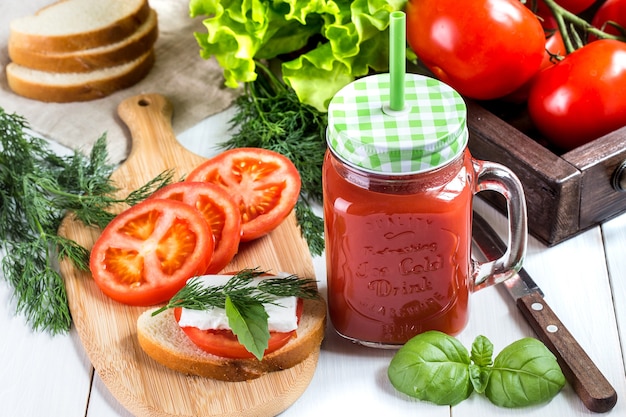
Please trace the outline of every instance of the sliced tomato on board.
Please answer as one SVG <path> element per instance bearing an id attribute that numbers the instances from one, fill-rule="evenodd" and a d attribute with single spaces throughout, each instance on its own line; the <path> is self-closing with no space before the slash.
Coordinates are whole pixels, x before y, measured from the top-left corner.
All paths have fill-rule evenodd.
<path id="1" fill-rule="evenodd" d="M 155 199 L 147 199 L 117 215 L 103 231 L 91 250 L 90 267 L 95 282 L 106 295 L 121 303 L 139 306 L 147 306 L 167 301 L 183 286 L 190 277 L 203 274 L 206 270 L 213 254 L 214 240 L 209 226 L 198 211 L 185 203 L 171 200 Z"/>
<path id="2" fill-rule="evenodd" d="M 230 330 L 226 329 L 206 330 L 202 330 L 196 327 L 188 326 L 180 327 L 193 343 L 205 352 L 221 357 L 241 359 L 250 358 L 254 357 L 238 340 L 236 335 Z M 270 338 L 268 342 L 268 346 L 264 353 L 266 355 L 281 348 L 297 335 L 297 329 L 289 332 L 278 332 L 270 331 Z M 303 310 L 303 302 L 299 298 L 296 313 L 299 323 Z M 174 315 L 177 322 L 179 321 L 181 313 L 181 308 L 174 308 Z"/>
<path id="3" fill-rule="evenodd" d="M 238 207 L 227 191 L 217 185 L 204 182 L 178 182 L 167 186 L 155 192 L 150 198 L 157 198 L 181 201 L 194 207 L 202 214 L 212 231 L 215 241 L 214 253 L 205 274 L 213 274 L 219 272 L 232 260 L 238 250 L 241 233 L 241 218 Z"/>
<path id="4" fill-rule="evenodd" d="M 216 184 L 226 189 L 238 204 L 241 215 L 242 231 L 241 241 L 249 241 L 262 236 L 277 227 L 292 210 L 298 199 L 301 186 L 301 179 L 295 166 L 288 158 L 276 152 L 259 148 L 237 148 L 223 152 L 198 166 L 187 176 L 187 181 L 196 182 L 200 181 Z"/>

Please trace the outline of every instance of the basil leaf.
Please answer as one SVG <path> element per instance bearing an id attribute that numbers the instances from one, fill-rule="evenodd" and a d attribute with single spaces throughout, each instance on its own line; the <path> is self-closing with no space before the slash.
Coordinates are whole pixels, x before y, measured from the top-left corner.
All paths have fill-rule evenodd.
<path id="1" fill-rule="evenodd" d="M 471 352 L 471 357 L 472 363 L 469 368 L 471 382 L 475 391 L 479 393 L 484 393 L 491 373 L 491 366 L 493 362 L 493 345 L 489 339 L 484 336 L 481 335 L 477 336 L 472 345 Z"/>
<path id="2" fill-rule="evenodd" d="M 470 381 L 475 391 L 480 394 L 483 394 L 485 391 L 489 381 L 491 373 L 491 367 L 481 367 L 476 365 L 472 363 L 469 366 L 469 371 Z"/>
<path id="3" fill-rule="evenodd" d="M 492 343 L 486 336 L 478 335 L 475 339 L 472 345 L 471 354 L 471 359 L 476 365 L 480 367 L 484 367 L 491 366 L 493 362 L 493 350 L 494 348 Z"/>
<path id="4" fill-rule="evenodd" d="M 270 336 L 268 325 L 268 316 L 262 303 L 254 301 L 248 301 L 245 303 L 237 303 L 228 295 L 225 301 L 225 310 L 229 325 L 232 331 L 237 337 L 240 343 L 260 361 L 263 357 L 264 351 L 267 349 Z"/>
<path id="5" fill-rule="evenodd" d="M 565 378 L 554 356 L 545 345 L 535 338 L 523 338 L 505 347 L 495 359 L 485 393 L 491 402 L 499 406 L 508 408 L 528 406 L 545 402 L 557 394 L 565 384 Z"/>
<path id="6" fill-rule="evenodd" d="M 388 368 L 388 377 L 392 385 L 399 391 L 421 400 L 428 401 L 441 405 L 455 405 L 469 397 L 473 389 L 469 376 L 469 370 L 470 358 L 466 348 L 456 339 L 444 333 L 436 331 L 430 331 L 418 335 L 414 337 L 398 350 L 392 359 Z"/>

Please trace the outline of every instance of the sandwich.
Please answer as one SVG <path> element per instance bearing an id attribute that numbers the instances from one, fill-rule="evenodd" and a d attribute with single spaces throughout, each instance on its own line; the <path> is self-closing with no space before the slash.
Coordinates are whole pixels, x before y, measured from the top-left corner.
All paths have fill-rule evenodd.
<path id="1" fill-rule="evenodd" d="M 288 369 L 302 362 L 319 349 L 324 336 L 326 321 L 326 304 L 319 294 L 315 281 L 286 274 L 270 275 L 257 269 L 245 269 L 234 274 L 212 275 L 191 278 L 184 287 L 163 307 L 150 309 L 142 313 L 137 320 L 137 334 L 140 345 L 146 354 L 162 365 L 178 372 L 231 382 L 251 380 L 271 372 Z"/>

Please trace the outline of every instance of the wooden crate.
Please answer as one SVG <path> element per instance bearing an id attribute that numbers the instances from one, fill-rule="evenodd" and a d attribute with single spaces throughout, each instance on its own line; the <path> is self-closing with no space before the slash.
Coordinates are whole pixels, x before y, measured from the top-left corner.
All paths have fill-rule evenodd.
<path id="1" fill-rule="evenodd" d="M 557 154 L 533 139 L 512 124 L 504 121 L 482 105 L 468 101 L 468 126 L 470 133 L 469 147 L 474 157 L 501 163 L 513 170 L 523 183 L 527 201 L 529 233 L 549 246 L 557 244 L 626 210 L 626 191 L 621 189 L 619 184 L 626 188 L 626 172 L 621 172 L 626 160 L 626 127 L 618 130 L 564 154 Z M 484 198 L 505 213 L 505 205 L 502 198 L 492 193 L 482 193 Z"/>

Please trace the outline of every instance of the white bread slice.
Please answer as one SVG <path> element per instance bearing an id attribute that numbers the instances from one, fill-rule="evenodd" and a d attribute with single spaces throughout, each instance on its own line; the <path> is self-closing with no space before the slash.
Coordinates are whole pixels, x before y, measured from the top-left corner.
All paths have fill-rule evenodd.
<path id="1" fill-rule="evenodd" d="M 154 10 L 150 10 L 149 18 L 129 37 L 120 42 L 99 47 L 72 52 L 45 52 L 24 48 L 11 39 L 8 45 L 9 56 L 13 62 L 19 65 L 33 69 L 51 72 L 86 72 L 120 65 L 136 59 L 148 52 L 154 45 L 158 37 L 158 26 L 157 15 Z"/>
<path id="2" fill-rule="evenodd" d="M 6 67 L 6 74 L 9 87 L 17 94 L 32 99 L 47 102 L 63 102 L 86 101 L 101 98 L 111 94 L 116 91 L 134 85 L 146 76 L 152 67 L 155 59 L 154 50 L 150 49 L 147 53 L 137 59 L 119 66 L 81 73 L 55 73 L 35 70 L 10 62 Z"/>
<path id="3" fill-rule="evenodd" d="M 267 355 L 260 361 L 255 358 L 247 359 L 232 359 L 212 355 L 198 348 L 186 335 L 175 320 L 173 309 L 169 309 L 155 316 L 150 315 L 156 309 L 149 309 L 140 315 L 137 322 L 137 332 L 139 343 L 144 351 L 157 362 L 175 371 L 229 382 L 252 380 L 270 372 L 291 368 L 306 359 L 319 349 L 324 336 L 326 324 L 326 304 L 322 298 L 313 300 L 305 299 L 303 313 L 297 331 L 297 337 L 291 340 L 283 347 Z"/>
<path id="4" fill-rule="evenodd" d="M 39 10 L 36 14 L 15 19 L 10 24 L 10 42 L 24 49 L 51 52 L 67 52 L 93 48 L 121 41 L 135 32 L 148 17 L 150 8 L 147 0 L 61 0 Z"/>

